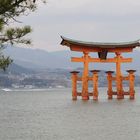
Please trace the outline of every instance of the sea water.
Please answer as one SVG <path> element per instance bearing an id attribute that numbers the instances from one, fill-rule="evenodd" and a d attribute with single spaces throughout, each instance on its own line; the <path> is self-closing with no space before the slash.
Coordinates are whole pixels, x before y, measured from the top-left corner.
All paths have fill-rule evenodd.
<path id="1" fill-rule="evenodd" d="M 0 140 L 140 140 L 140 88 L 136 88 L 136 100 L 131 100 L 127 97 L 123 100 L 118 100 L 114 98 L 113 100 L 107 100 L 106 88 L 99 88 L 99 100 L 94 102 L 91 98 L 89 101 L 83 101 L 79 98 L 76 102 L 71 100 L 71 89 L 67 89 L 31 90 L 20 90 L 0 91 Z"/>

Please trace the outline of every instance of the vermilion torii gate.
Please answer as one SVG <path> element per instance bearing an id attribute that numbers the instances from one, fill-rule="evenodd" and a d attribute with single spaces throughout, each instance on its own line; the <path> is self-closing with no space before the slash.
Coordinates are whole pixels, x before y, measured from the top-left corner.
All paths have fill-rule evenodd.
<path id="1" fill-rule="evenodd" d="M 77 96 L 82 96 L 83 101 L 84 100 L 88 100 L 89 96 L 93 96 L 93 99 L 96 100 L 98 99 L 98 70 L 92 70 L 93 76 L 89 78 L 89 68 L 88 66 L 90 62 L 107 63 L 116 63 L 116 75 L 114 78 L 112 75 L 113 71 L 107 71 L 108 89 L 108 99 L 112 99 L 112 95 L 117 95 L 118 100 L 119 99 L 123 99 L 125 94 L 126 95 L 130 95 L 130 99 L 134 99 L 135 92 L 134 87 L 134 74 L 135 70 L 128 70 L 126 71 L 130 74 L 127 76 L 122 76 L 121 69 L 121 63 L 125 63 L 132 62 L 132 58 L 125 58 L 120 54 L 125 53 L 132 52 L 135 47 L 140 46 L 139 40 L 131 42 L 117 43 L 108 43 L 90 42 L 86 42 L 74 40 L 63 37 L 61 37 L 62 39 L 61 45 L 63 45 L 67 46 L 73 51 L 83 52 L 83 56 L 80 58 L 76 57 L 72 57 L 71 60 L 73 62 L 82 62 L 84 63 L 84 67 L 82 77 L 78 76 L 79 71 L 72 71 L 72 94 L 73 100 L 77 100 Z M 125 92 L 123 89 L 123 83 L 122 85 L 123 80 L 129 80 L 129 91 Z M 89 79 L 93 81 L 93 92 L 91 93 L 88 92 L 88 83 Z M 77 92 L 77 81 L 82 81 L 82 92 L 80 93 Z M 99 58 L 91 58 L 89 54 L 90 53 L 91 53 L 94 52 L 98 53 Z M 112 89 L 112 81 L 115 80 L 116 82 L 116 87 L 117 91 L 115 93 Z M 107 53 L 115 53 L 116 56 L 113 58 L 107 58 Z"/>

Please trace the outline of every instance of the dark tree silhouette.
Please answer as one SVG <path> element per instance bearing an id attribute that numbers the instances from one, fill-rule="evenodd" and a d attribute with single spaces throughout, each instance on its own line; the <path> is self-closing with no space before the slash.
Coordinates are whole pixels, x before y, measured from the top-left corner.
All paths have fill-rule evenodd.
<path id="1" fill-rule="evenodd" d="M 17 19 L 19 16 L 23 15 L 27 15 L 31 12 L 34 12 L 37 8 L 37 3 L 38 1 L 42 2 L 41 1 L 45 3 L 47 1 L 43 0 L 0 0 L 0 69 L 1 69 L 5 70 L 8 66 L 8 65 L 12 63 L 12 61 L 9 57 L 5 57 L 2 53 L 2 50 L 9 44 L 11 45 L 19 43 L 28 44 L 32 43 L 31 42 L 30 39 L 23 38 L 32 31 L 30 26 L 19 27 L 15 28 L 11 28 L 10 25 L 11 21 L 14 22 L 18 22 Z"/>

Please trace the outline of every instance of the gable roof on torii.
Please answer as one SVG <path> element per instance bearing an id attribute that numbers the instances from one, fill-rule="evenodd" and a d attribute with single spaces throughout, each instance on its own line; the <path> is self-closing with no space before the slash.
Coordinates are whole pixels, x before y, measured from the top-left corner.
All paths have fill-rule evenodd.
<path id="1" fill-rule="evenodd" d="M 140 47 L 140 40 L 133 41 L 127 42 L 112 43 L 96 42 L 88 42 L 76 40 L 71 39 L 61 36 L 62 40 L 61 45 L 67 46 L 70 47 L 71 50 L 74 51 L 80 51 L 89 50 L 91 52 L 103 52 L 101 51 L 115 52 L 119 51 L 126 52 L 130 52 L 134 49 L 132 48 L 139 47 Z"/>

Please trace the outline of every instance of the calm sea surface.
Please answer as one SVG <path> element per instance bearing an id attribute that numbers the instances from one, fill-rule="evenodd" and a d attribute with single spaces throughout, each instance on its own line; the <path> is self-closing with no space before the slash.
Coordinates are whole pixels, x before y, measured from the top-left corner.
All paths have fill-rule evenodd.
<path id="1" fill-rule="evenodd" d="M 127 98 L 123 100 L 119 100 L 115 99 L 111 100 L 107 100 L 106 89 L 102 88 L 100 91 L 100 95 L 98 103 L 92 100 L 87 101 L 83 101 L 80 99 L 76 101 L 71 101 L 71 89 L 63 89 L 28 91 L 0 91 L 0 140 L 140 140 L 140 88 L 136 88 L 136 98 L 134 101 L 130 101 L 127 96 Z"/>

